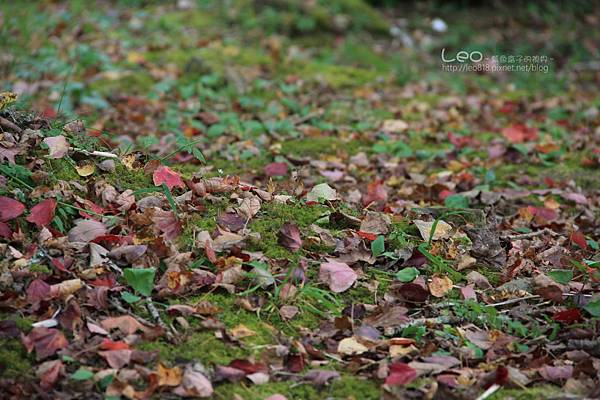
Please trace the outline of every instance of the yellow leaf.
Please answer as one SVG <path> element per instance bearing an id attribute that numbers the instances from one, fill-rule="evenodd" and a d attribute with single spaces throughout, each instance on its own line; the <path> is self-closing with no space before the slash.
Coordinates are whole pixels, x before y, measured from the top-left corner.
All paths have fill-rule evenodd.
<path id="1" fill-rule="evenodd" d="M 127 55 L 127 60 L 128 62 L 137 64 L 141 63 L 145 61 L 145 58 L 143 54 L 138 52 L 132 51 L 134 52 L 129 52 Z"/>
<path id="2" fill-rule="evenodd" d="M 360 354 L 364 353 L 369 350 L 366 346 L 357 341 L 354 337 L 349 337 L 351 338 L 346 338 L 340 341 L 338 345 L 338 353 L 346 355 Z"/>
<path id="3" fill-rule="evenodd" d="M 81 166 L 77 166 L 75 167 L 77 171 L 77 172 L 80 176 L 85 177 L 92 175 L 95 171 L 95 165 L 91 163 L 87 164 L 85 164 Z"/>
<path id="4" fill-rule="evenodd" d="M 16 101 L 16 100 L 18 96 L 16 93 L 8 91 L 4 92 L 0 92 L 0 110 L 4 109 L 7 106 Z"/>
<path id="5" fill-rule="evenodd" d="M 169 368 L 165 367 L 162 363 L 159 362 L 157 371 L 158 379 L 159 379 L 158 384 L 160 386 L 178 386 L 181 382 L 183 374 L 181 369 L 179 367 Z"/>
<path id="6" fill-rule="evenodd" d="M 255 332 L 244 325 L 242 324 L 241 324 L 231 329 L 230 334 L 236 339 L 240 339 L 242 338 L 256 335 L 256 332 Z"/>
<path id="7" fill-rule="evenodd" d="M 431 282 L 429 284 L 429 289 L 431 294 L 436 297 L 442 297 L 451 290 L 453 286 L 453 282 L 447 277 L 443 277 L 438 275 L 434 275 Z"/>
<path id="8" fill-rule="evenodd" d="M 134 165 L 134 163 L 136 160 L 136 158 L 134 154 L 128 154 L 130 155 L 123 156 L 121 160 L 122 164 L 129 170 L 133 170 L 136 169 Z"/>

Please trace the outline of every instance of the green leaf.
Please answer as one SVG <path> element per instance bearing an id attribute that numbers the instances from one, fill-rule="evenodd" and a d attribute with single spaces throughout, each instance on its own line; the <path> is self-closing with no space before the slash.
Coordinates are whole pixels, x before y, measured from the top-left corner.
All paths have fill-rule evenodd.
<path id="1" fill-rule="evenodd" d="M 596 300 L 587 304 L 584 308 L 587 311 L 593 316 L 596 317 L 600 317 L 600 300 Z"/>
<path id="2" fill-rule="evenodd" d="M 79 368 L 76 372 L 72 374 L 70 378 L 74 380 L 82 381 L 83 380 L 87 380 L 91 379 L 94 375 L 94 373 L 88 370 L 83 368 Z"/>
<path id="3" fill-rule="evenodd" d="M 444 201 L 445 206 L 449 208 L 468 208 L 469 206 L 469 200 L 465 196 L 458 194 L 454 194 L 446 197 Z"/>
<path id="4" fill-rule="evenodd" d="M 162 183 L 162 188 L 170 206 L 171 206 L 172 210 L 176 217 L 178 216 L 177 213 L 177 207 L 174 199 L 169 189 L 165 183 Z"/>
<path id="5" fill-rule="evenodd" d="M 548 274 L 552 279 L 559 283 L 564 284 L 568 284 L 573 278 L 573 272 L 572 270 L 560 269 L 554 269 L 556 270 L 549 271 Z"/>
<path id="6" fill-rule="evenodd" d="M 155 269 L 151 268 L 127 268 L 123 270 L 124 277 L 127 283 L 135 290 L 139 293 L 145 296 L 150 296 L 154 286 Z"/>
<path id="7" fill-rule="evenodd" d="M 372 253 L 374 257 L 377 257 L 384 253 L 385 249 L 385 245 L 384 240 L 385 240 L 384 236 L 380 235 L 375 240 L 371 242 L 371 247 Z"/>
<path id="8" fill-rule="evenodd" d="M 142 298 L 138 296 L 128 292 L 121 292 L 121 296 L 123 300 L 129 304 L 132 304 L 138 302 Z"/>
<path id="9" fill-rule="evenodd" d="M 418 275 L 419 277 L 419 272 L 416 268 L 412 267 L 408 267 L 401 270 L 396 273 L 395 278 L 400 281 L 403 282 L 407 283 L 408 282 L 412 282 Z"/>

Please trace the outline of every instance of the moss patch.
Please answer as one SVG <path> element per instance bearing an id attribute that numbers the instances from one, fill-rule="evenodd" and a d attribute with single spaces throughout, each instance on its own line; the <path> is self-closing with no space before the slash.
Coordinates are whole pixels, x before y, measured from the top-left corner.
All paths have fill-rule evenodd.
<path id="1" fill-rule="evenodd" d="M 147 94 L 152 88 L 155 83 L 154 79 L 147 73 L 140 71 L 137 71 L 128 73 L 115 79 L 103 78 L 94 81 L 89 84 L 89 89 L 101 96 L 105 97 L 117 92 L 124 90 L 131 94 Z"/>
<path id="2" fill-rule="evenodd" d="M 307 79 L 320 83 L 324 83 L 336 89 L 347 87 L 354 87 L 376 82 L 380 78 L 385 76 L 380 71 L 349 66 L 339 65 L 335 65 L 317 62 L 302 63 L 297 63 L 292 65 L 287 72 L 297 74 Z"/>
<path id="3" fill-rule="evenodd" d="M 120 190 L 132 189 L 133 191 L 146 188 L 155 187 L 150 176 L 144 174 L 144 170 L 129 170 L 124 165 L 117 163 L 115 171 L 116 172 L 105 175 L 106 181 Z"/>
<path id="4" fill-rule="evenodd" d="M 0 377 L 7 378 L 22 378 L 30 375 L 32 371 L 32 357 L 26 353 L 25 349 L 19 340 L 13 339 L 0 339 Z"/>
<path id="5" fill-rule="evenodd" d="M 541 400 L 551 398 L 565 393 L 559 389 L 549 385 L 545 385 L 524 389 L 502 389 L 493 394 L 490 398 L 490 400 L 512 399 L 519 400 Z"/>
<path id="6" fill-rule="evenodd" d="M 334 381 L 329 385 L 320 389 L 313 385 L 309 384 L 299 384 L 293 381 L 276 382 L 272 382 L 262 385 L 251 385 L 229 384 L 218 385 L 215 389 L 215 397 L 221 399 L 230 399 L 237 395 L 249 399 L 263 399 L 277 393 L 282 394 L 291 399 L 318 400 L 325 398 L 340 400 L 375 400 L 380 398 L 381 394 L 381 390 L 378 383 L 370 380 L 366 380 L 351 376 L 342 376 L 341 379 Z"/>
<path id="7" fill-rule="evenodd" d="M 251 230 L 260 234 L 261 238 L 259 242 L 252 245 L 253 250 L 262 251 L 267 257 L 277 259 L 285 258 L 297 260 L 301 252 L 292 253 L 278 243 L 278 233 L 285 222 L 289 222 L 297 224 L 303 234 L 306 234 L 308 227 L 329 211 L 329 209 L 320 205 L 314 205 L 310 206 L 302 203 L 290 204 L 283 204 L 275 202 L 263 204 L 262 208 L 257 216 L 250 222 L 249 226 Z"/>

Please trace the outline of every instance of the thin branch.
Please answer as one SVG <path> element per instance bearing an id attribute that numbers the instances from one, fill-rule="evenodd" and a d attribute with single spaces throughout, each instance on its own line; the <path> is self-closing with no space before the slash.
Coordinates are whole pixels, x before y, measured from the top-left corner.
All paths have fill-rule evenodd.
<path id="1" fill-rule="evenodd" d="M 151 298 L 152 297 L 146 297 L 146 306 L 149 312 L 160 327 L 164 329 L 168 339 L 173 340 L 174 336 L 172 332 L 162 319 L 158 311 Z"/>
<path id="2" fill-rule="evenodd" d="M 521 234 L 506 235 L 502 235 L 501 238 L 514 240 L 531 238 L 539 236 L 546 234 L 548 234 L 552 236 L 561 236 L 560 234 L 553 231 L 547 228 L 544 228 L 544 229 L 537 231 Z"/>
<path id="3" fill-rule="evenodd" d="M 22 133 L 22 129 L 12 122 L 5 118 L 1 117 L 0 118 L 0 126 L 4 129 L 10 130 L 15 132 L 18 133 Z"/>
<path id="4" fill-rule="evenodd" d="M 94 156 L 110 158 L 118 159 L 120 157 L 119 156 L 113 153 L 101 151 L 90 151 L 92 152 L 83 149 L 75 148 L 71 148 L 71 150 L 90 156 Z"/>

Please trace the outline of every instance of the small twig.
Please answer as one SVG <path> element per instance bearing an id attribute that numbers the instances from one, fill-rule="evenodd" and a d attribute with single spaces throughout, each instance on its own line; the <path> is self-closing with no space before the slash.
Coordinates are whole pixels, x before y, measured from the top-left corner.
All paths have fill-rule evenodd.
<path id="1" fill-rule="evenodd" d="M 110 304 L 118 311 L 122 313 L 127 314 L 133 317 L 139 322 L 147 326 L 153 326 L 153 324 L 147 320 L 142 317 L 139 316 L 128 310 L 120 304 L 118 300 L 114 299 L 111 299 Z"/>
<path id="2" fill-rule="evenodd" d="M 537 298 L 541 298 L 540 297 L 539 295 L 529 295 L 531 296 L 526 296 L 518 298 L 515 298 L 500 302 L 491 304 L 487 304 L 486 306 L 492 307 L 496 307 L 510 304 L 517 303 L 521 301 Z"/>
<path id="3" fill-rule="evenodd" d="M 119 156 L 113 153 L 101 151 L 90 151 L 92 152 L 83 149 L 75 148 L 71 148 L 71 150 L 90 156 L 94 156 L 110 158 L 115 158 L 115 159 L 119 158 Z"/>
<path id="4" fill-rule="evenodd" d="M 491 396 L 492 395 L 498 390 L 502 387 L 501 386 L 497 384 L 493 384 L 493 385 L 489 387 L 486 391 L 479 396 L 476 400 L 484 400 Z"/>
<path id="5" fill-rule="evenodd" d="M 160 327 L 163 328 L 168 338 L 168 339 L 173 340 L 174 336 L 172 332 L 162 319 L 156 307 L 152 301 L 151 297 L 146 297 L 146 305 L 149 312 Z"/>
<path id="6" fill-rule="evenodd" d="M 506 239 L 526 239 L 548 234 L 552 236 L 560 236 L 560 234 L 553 231 L 547 228 L 544 228 L 544 229 L 537 231 L 521 234 L 506 235 L 502 235 L 501 238 Z"/>
<path id="7" fill-rule="evenodd" d="M 10 130 L 20 134 L 21 132 L 22 134 L 22 129 L 12 122 L 7 119 L 0 117 L 0 126 L 4 129 Z"/>
<path id="8" fill-rule="evenodd" d="M 313 118 L 321 116 L 324 112 L 324 110 L 323 109 L 319 109 L 317 110 L 297 119 L 296 120 L 292 122 L 294 126 L 299 125 Z"/>

